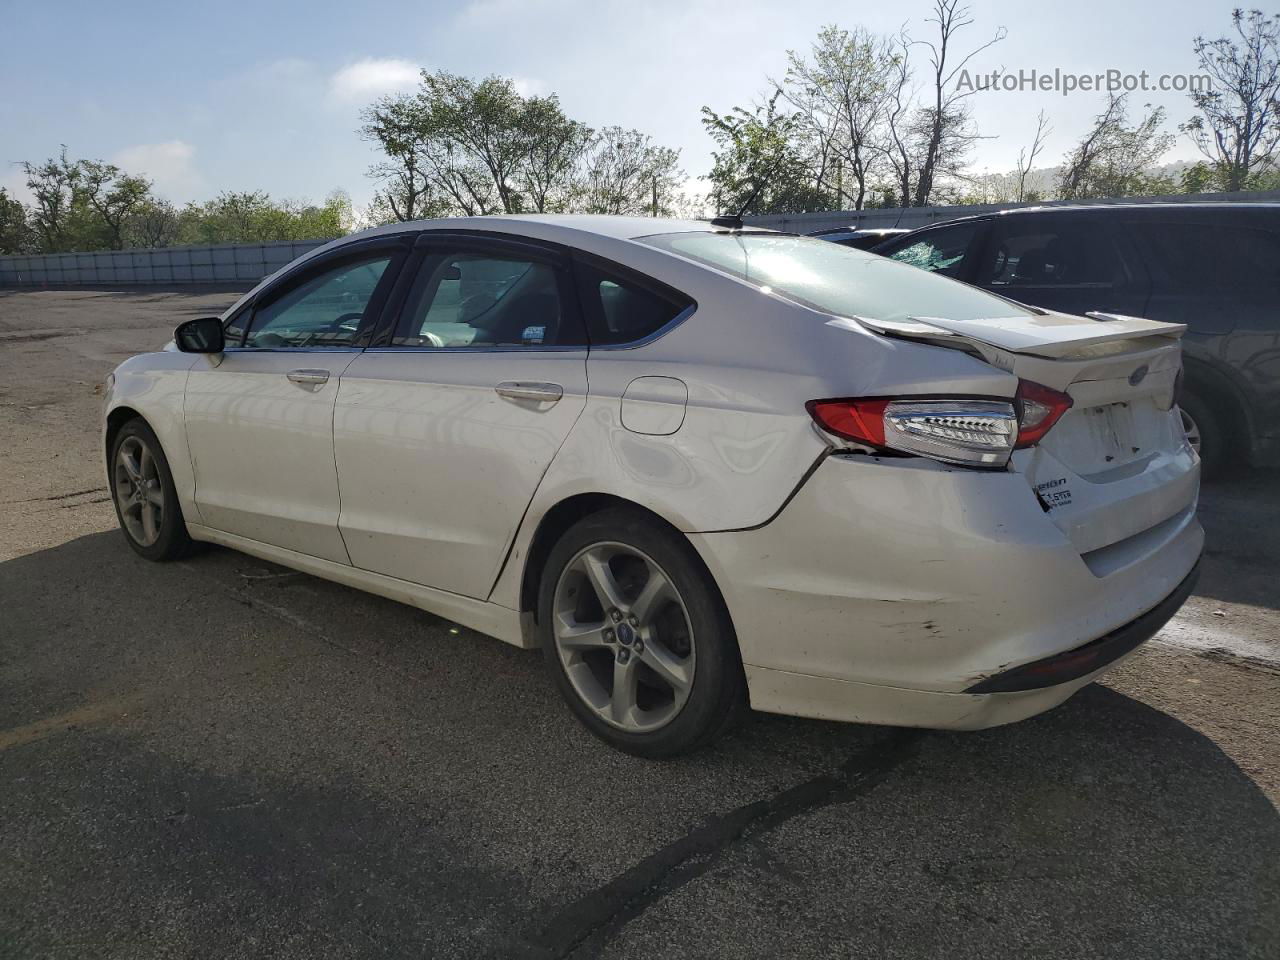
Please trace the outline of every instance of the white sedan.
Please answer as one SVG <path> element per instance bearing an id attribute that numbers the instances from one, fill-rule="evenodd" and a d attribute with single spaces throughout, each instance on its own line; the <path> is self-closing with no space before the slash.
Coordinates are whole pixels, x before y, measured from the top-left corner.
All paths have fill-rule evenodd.
<path id="1" fill-rule="evenodd" d="M 184 322 L 169 349 L 128 359 L 109 377 L 103 446 L 120 524 L 131 547 L 148 560 L 172 559 L 204 540 L 404 602 L 522 647 L 541 647 L 554 682 L 577 717 L 607 743 L 642 756 L 671 756 L 710 741 L 748 705 L 757 710 L 867 723 L 972 729 L 1023 719 L 1058 704 L 1147 639 L 1174 613 L 1193 587 L 1204 535 L 1195 517 L 1199 466 L 1174 406 L 1182 326 L 1111 315 L 1090 319 L 1046 313 L 880 257 L 817 240 L 714 222 L 554 216 L 442 220 L 386 226 L 322 246 L 261 283 L 221 317 Z"/>

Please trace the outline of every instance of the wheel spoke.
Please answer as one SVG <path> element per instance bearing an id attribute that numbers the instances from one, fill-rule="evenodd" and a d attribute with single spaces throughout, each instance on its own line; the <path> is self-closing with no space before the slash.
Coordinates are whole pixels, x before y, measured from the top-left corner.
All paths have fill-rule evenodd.
<path id="1" fill-rule="evenodd" d="M 615 659 L 613 675 L 613 685 L 610 700 L 609 711 L 611 719 L 616 723 L 623 725 L 634 723 L 634 715 L 637 699 L 637 680 L 634 659 L 624 663 Z"/>
<path id="2" fill-rule="evenodd" d="M 604 623 L 578 623 L 568 616 L 561 614 L 557 616 L 556 640 L 564 650 L 578 650 L 598 648 L 606 646 L 603 636 Z"/>
<path id="3" fill-rule="evenodd" d="M 648 565 L 648 579 L 640 593 L 630 608 L 632 614 L 642 623 L 647 623 L 662 606 L 676 597 L 675 591 L 666 576 L 655 565 Z"/>
<path id="4" fill-rule="evenodd" d="M 608 561 L 608 554 L 602 549 L 587 551 L 582 557 L 582 567 L 604 611 L 618 608 L 623 604 L 622 593 Z"/>
<path id="5" fill-rule="evenodd" d="M 156 468 L 154 460 L 148 447 L 144 445 L 141 448 L 139 459 L 139 474 L 144 482 L 149 479 L 153 479 L 156 475 Z"/>
<path id="6" fill-rule="evenodd" d="M 136 463 L 131 455 L 123 449 L 118 457 L 125 470 L 130 480 L 136 484 L 141 482 L 142 478 L 140 464 Z"/>
<path id="7" fill-rule="evenodd" d="M 164 500 L 162 491 L 157 484 L 156 486 L 149 486 L 146 493 L 148 502 L 156 507 L 163 507 Z"/>
<path id="8" fill-rule="evenodd" d="M 689 690 L 691 682 L 690 672 L 686 663 L 678 659 L 659 643 L 651 641 L 644 646 L 641 660 L 664 682 L 679 694 Z"/>
<path id="9" fill-rule="evenodd" d="M 158 535 L 158 520 L 159 510 L 149 503 L 141 505 L 141 517 L 144 536 L 148 544 L 154 541 Z"/>

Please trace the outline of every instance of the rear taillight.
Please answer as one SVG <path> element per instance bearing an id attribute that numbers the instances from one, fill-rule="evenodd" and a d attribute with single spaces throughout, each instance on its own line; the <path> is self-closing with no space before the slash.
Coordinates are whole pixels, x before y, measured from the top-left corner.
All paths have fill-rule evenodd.
<path id="1" fill-rule="evenodd" d="M 1069 395 L 1030 381 L 1020 380 L 1015 400 L 1018 410 L 1019 428 L 1016 448 L 1022 448 L 1032 446 L 1040 441 L 1043 437 L 1073 405 L 1073 400 Z"/>
<path id="2" fill-rule="evenodd" d="M 836 436 L 875 448 L 930 457 L 945 462 L 971 466 L 1000 467 L 1005 465 L 1014 449 L 1036 444 L 1071 405 L 1071 397 L 1030 381 L 1021 381 L 1013 403 L 1003 400 L 882 398 L 819 400 L 806 405 L 819 427 Z"/>

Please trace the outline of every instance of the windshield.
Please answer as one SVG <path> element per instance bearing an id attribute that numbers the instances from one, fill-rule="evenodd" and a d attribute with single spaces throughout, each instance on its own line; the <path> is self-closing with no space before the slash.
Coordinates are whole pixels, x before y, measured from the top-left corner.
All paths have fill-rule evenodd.
<path id="1" fill-rule="evenodd" d="M 639 241 L 702 263 L 820 311 L 839 316 L 886 321 L 938 317 L 960 321 L 1034 315 L 1032 311 L 962 283 L 898 262 L 819 239 L 782 234 L 710 232 L 688 232 L 641 237 Z"/>

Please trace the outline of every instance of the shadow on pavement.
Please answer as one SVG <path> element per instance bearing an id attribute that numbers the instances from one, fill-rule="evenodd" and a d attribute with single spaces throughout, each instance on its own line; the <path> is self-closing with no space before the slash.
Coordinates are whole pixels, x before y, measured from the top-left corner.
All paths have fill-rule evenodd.
<path id="1" fill-rule="evenodd" d="M 614 753 L 585 734 L 557 701 L 536 654 L 512 649 L 413 610 L 217 549 L 179 564 L 151 565 L 135 558 L 113 530 L 0 564 L 0 939 L 6 955 L 499 956 L 910 956 L 1271 957 L 1280 953 L 1280 816 L 1255 785 L 1214 743 L 1166 714 L 1096 685 L 1046 717 L 975 734 L 908 733 L 756 715 L 718 747 L 673 763 L 653 764 Z"/>

